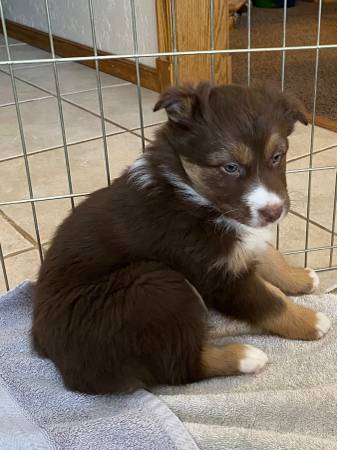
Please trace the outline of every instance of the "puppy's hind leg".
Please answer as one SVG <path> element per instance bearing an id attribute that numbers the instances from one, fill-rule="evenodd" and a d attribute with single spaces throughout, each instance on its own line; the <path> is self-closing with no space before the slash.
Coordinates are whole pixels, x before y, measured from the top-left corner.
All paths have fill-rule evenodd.
<path id="1" fill-rule="evenodd" d="M 238 344 L 233 344 L 219 347 L 206 344 L 207 330 L 206 326 L 207 310 L 198 292 L 182 275 L 169 269 L 161 269 L 141 274 L 134 282 L 124 298 L 126 305 L 132 305 L 132 309 L 127 306 L 128 315 L 125 328 L 127 332 L 123 341 L 126 345 L 123 354 L 130 351 L 139 362 L 138 370 L 142 369 L 141 373 L 148 375 L 141 379 L 145 386 L 160 384 L 169 384 L 174 385 L 194 382 L 208 377 L 234 375 L 242 373 L 254 373 L 260 371 L 267 361 L 267 356 L 261 351 L 251 346 Z"/>
<path id="2" fill-rule="evenodd" d="M 237 344 L 220 347 L 207 346 L 207 311 L 199 294 L 183 276 L 160 263 L 145 261 L 129 265 L 94 283 L 71 292 L 72 297 L 66 299 L 70 307 L 62 322 L 56 322 L 49 309 L 48 328 L 43 329 L 36 319 L 33 333 L 36 339 L 43 339 L 49 355 L 61 372 L 66 386 L 70 389 L 88 393 L 98 394 L 120 392 L 129 392 L 139 388 L 166 384 L 177 385 L 194 382 L 208 377 L 231 375 L 242 373 L 252 373 L 260 370 L 266 362 L 266 357 L 263 352 L 248 346 Z"/>
<path id="3" fill-rule="evenodd" d="M 221 347 L 205 345 L 202 350 L 201 365 L 202 370 L 201 373 L 203 377 L 207 378 L 208 377 L 244 374 L 259 373 L 268 361 L 267 355 L 262 351 L 252 346 L 243 344 L 230 344 Z"/>

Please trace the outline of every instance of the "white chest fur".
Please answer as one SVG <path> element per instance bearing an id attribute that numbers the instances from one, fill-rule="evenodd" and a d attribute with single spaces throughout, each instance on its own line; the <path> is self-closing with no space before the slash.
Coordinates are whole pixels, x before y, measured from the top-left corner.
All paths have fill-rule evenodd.
<path id="1" fill-rule="evenodd" d="M 266 227 L 257 229 L 244 226 L 240 231 L 239 238 L 231 252 L 227 258 L 227 269 L 233 273 L 236 274 L 248 268 L 249 264 L 255 259 L 257 255 L 263 253 L 266 249 L 271 240 L 272 234 L 271 229 Z"/>
<path id="2" fill-rule="evenodd" d="M 226 221 L 226 227 L 235 228 L 238 238 L 229 254 L 220 256 L 212 265 L 211 268 L 222 269 L 222 268 L 229 271 L 234 274 L 238 274 L 242 271 L 247 269 L 252 261 L 256 258 L 256 256 L 264 252 L 272 239 L 272 231 L 271 227 L 255 228 L 240 224 L 237 222 L 227 220 Z"/>

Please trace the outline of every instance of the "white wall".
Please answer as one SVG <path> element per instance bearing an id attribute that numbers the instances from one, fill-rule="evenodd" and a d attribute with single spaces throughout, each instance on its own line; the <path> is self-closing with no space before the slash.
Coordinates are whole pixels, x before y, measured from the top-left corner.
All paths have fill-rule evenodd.
<path id="1" fill-rule="evenodd" d="M 105 51 L 117 54 L 133 53 L 132 25 L 130 5 L 129 0 L 93 0 L 98 48 Z M 89 15 L 88 0 L 49 0 L 49 5 L 53 34 L 85 45 L 92 46 L 92 39 Z M 44 0 L 3 0 L 5 15 L 7 19 L 44 31 L 48 31 L 45 11 Z M 158 52 L 155 9 L 155 0 L 135 0 L 137 23 L 139 52 Z M 154 58 L 146 58 L 143 62 L 151 66 L 155 65 Z"/>

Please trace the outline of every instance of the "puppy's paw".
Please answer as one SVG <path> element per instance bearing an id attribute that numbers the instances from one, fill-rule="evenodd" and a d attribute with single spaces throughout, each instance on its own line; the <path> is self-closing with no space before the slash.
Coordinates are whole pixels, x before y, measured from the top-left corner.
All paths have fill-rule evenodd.
<path id="1" fill-rule="evenodd" d="M 288 302 L 285 310 L 279 315 L 270 318 L 264 322 L 263 327 L 265 330 L 277 335 L 288 339 L 305 340 L 316 340 L 322 338 L 327 333 L 331 326 L 331 323 L 328 317 L 324 314 L 313 310 L 304 306 L 295 304 Z"/>
<path id="2" fill-rule="evenodd" d="M 329 318 L 324 314 L 320 312 L 316 312 L 316 322 L 315 326 L 317 334 L 318 339 L 322 337 L 328 332 L 331 327 L 331 322 Z"/>
<path id="3" fill-rule="evenodd" d="M 243 374 L 251 374 L 260 372 L 267 362 L 268 360 L 267 355 L 262 351 L 250 345 L 239 344 L 233 343 L 235 344 L 228 344 L 221 347 L 217 346 L 209 346 L 207 345 L 203 348 L 201 356 L 201 371 L 202 377 L 225 376 Z"/>
<path id="4" fill-rule="evenodd" d="M 268 361 L 268 357 L 264 352 L 257 348 L 249 345 L 244 345 L 245 351 L 241 360 L 239 364 L 239 371 L 244 374 L 259 373 Z"/>
<path id="5" fill-rule="evenodd" d="M 283 285 L 281 289 L 289 295 L 296 295 L 309 294 L 315 291 L 319 285 L 319 279 L 317 275 L 313 269 L 309 268 L 304 268 L 292 267 L 288 278 L 284 280 Z"/>
<path id="6" fill-rule="evenodd" d="M 315 291 L 318 288 L 320 281 L 318 276 L 314 270 L 310 268 L 305 268 L 305 270 L 308 274 L 311 280 L 311 289 L 304 293 L 311 293 Z"/>

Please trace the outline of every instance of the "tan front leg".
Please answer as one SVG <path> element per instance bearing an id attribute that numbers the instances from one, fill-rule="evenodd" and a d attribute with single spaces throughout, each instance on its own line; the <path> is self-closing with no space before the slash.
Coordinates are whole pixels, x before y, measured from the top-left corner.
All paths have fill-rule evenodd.
<path id="1" fill-rule="evenodd" d="M 321 338 L 329 329 L 331 325 L 329 318 L 320 312 L 316 312 L 306 307 L 293 303 L 281 290 L 265 280 L 252 271 L 243 276 L 234 280 L 228 285 L 226 291 L 217 291 L 212 300 L 214 308 L 226 315 L 233 318 L 250 323 L 260 329 L 263 333 L 274 334 L 290 339 L 294 339 L 313 340 Z"/>
<path id="2" fill-rule="evenodd" d="M 267 250 L 259 256 L 257 268 L 257 274 L 261 276 L 264 279 L 280 289 L 285 293 L 289 295 L 297 295 L 311 293 L 319 286 L 319 278 L 313 270 L 309 268 L 304 268 L 289 266 L 282 254 L 271 245 L 269 245 Z"/>
<path id="3" fill-rule="evenodd" d="M 268 316 L 261 321 L 259 325 L 264 331 L 290 339 L 313 340 L 318 339 L 325 335 L 331 326 L 330 320 L 322 313 L 314 311 L 306 307 L 292 303 L 281 290 L 267 282 L 265 282 L 266 288 L 272 293 L 274 297 L 280 299 L 285 306 L 280 313 Z"/>

